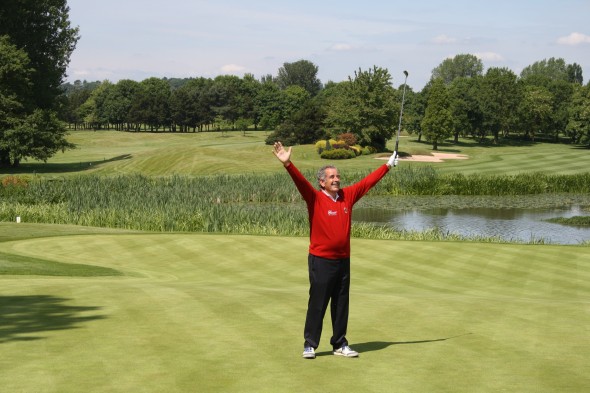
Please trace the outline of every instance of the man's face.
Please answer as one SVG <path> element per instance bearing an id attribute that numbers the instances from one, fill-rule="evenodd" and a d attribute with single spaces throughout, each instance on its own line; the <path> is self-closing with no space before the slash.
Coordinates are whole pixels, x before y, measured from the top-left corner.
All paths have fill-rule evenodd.
<path id="1" fill-rule="evenodd" d="M 320 184 L 329 194 L 336 195 L 340 189 L 340 176 L 338 170 L 333 168 L 327 168 L 325 172 L 326 176 L 325 175 L 325 180 L 320 180 Z"/>

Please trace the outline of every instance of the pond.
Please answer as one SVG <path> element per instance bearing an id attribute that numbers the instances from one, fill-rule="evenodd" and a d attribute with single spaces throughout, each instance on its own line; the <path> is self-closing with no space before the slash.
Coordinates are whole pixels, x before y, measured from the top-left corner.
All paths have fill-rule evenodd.
<path id="1" fill-rule="evenodd" d="M 579 227 L 548 222 L 543 220 L 558 217 L 588 216 L 590 213 L 579 206 L 568 206 L 563 208 L 528 209 L 520 208 L 491 208 L 481 207 L 416 209 L 400 211 L 395 211 L 373 207 L 363 207 L 355 209 L 353 213 L 353 219 L 357 221 L 385 223 L 398 230 L 419 231 L 436 228 L 446 233 L 452 233 L 469 237 L 497 237 L 505 240 L 529 242 L 535 240 L 542 240 L 546 243 L 559 244 L 578 244 L 590 240 L 590 227 L 584 225 Z"/>

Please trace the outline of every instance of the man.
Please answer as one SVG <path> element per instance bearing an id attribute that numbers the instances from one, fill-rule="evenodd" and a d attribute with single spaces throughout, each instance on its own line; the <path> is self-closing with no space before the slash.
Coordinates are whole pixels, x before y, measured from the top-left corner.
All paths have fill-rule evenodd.
<path id="1" fill-rule="evenodd" d="M 273 153 L 284 165 L 307 205 L 310 225 L 310 242 L 308 260 L 309 279 L 310 283 L 308 307 L 304 331 L 304 358 L 313 359 L 321 337 L 323 319 L 329 302 L 330 303 L 333 334 L 330 341 L 334 355 L 349 357 L 358 357 L 358 353 L 350 348 L 346 337 L 349 307 L 350 265 L 350 234 L 352 210 L 353 205 L 387 174 L 390 168 L 397 165 L 397 156 L 396 151 L 386 163 L 357 183 L 344 188 L 340 188 L 340 174 L 335 166 L 325 166 L 318 171 L 319 190 L 315 188 L 300 172 L 290 160 L 292 147 L 286 150 L 280 142 L 275 142 Z"/>

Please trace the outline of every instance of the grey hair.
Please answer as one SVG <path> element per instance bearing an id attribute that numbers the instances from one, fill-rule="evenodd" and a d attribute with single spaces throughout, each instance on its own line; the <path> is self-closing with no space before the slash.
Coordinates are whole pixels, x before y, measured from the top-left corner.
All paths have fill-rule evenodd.
<path id="1" fill-rule="evenodd" d="M 318 170 L 317 174 L 318 186 L 319 184 L 321 189 L 321 186 L 320 181 L 325 181 L 326 179 L 326 170 L 329 169 L 337 169 L 335 166 L 331 165 L 327 165 L 322 167 Z"/>

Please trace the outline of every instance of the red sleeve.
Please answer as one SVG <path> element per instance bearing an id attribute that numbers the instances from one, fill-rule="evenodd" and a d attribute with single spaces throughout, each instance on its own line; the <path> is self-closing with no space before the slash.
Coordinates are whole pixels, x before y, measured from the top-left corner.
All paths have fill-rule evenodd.
<path id="1" fill-rule="evenodd" d="M 352 204 L 356 203 L 363 196 L 374 186 L 388 173 L 389 167 L 385 164 L 384 164 L 368 175 L 363 179 L 356 183 L 348 187 L 346 187 L 342 190 L 353 200 Z"/>
<path id="2" fill-rule="evenodd" d="M 298 190 L 308 205 L 312 206 L 316 196 L 316 190 L 313 186 L 301 173 L 295 166 L 292 162 L 285 168 L 293 180 Z"/>

